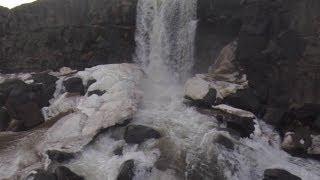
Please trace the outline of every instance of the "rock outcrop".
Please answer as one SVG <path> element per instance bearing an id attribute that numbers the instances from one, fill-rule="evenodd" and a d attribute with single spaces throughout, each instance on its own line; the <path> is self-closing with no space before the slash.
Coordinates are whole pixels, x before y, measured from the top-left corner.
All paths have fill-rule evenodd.
<path id="1" fill-rule="evenodd" d="M 75 68 L 82 68 L 99 64 L 131 61 L 134 50 L 134 40 L 136 5 L 136 0 L 43 0 L 19 6 L 10 10 L 5 8 L 0 7 L 0 57 L 1 71 L 9 72 L 16 71 L 36 71 L 50 69 L 57 69 L 64 66 Z"/>

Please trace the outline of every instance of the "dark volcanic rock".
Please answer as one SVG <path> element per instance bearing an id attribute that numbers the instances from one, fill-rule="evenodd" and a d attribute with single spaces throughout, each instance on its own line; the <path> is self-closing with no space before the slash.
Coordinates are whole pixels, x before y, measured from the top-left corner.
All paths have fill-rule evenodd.
<path id="1" fill-rule="evenodd" d="M 299 178 L 299 177 L 292 174 L 285 170 L 279 169 L 267 169 L 266 171 L 265 169 L 264 176 L 263 180 L 301 180 L 301 178 Z"/>
<path id="2" fill-rule="evenodd" d="M 62 166 L 58 166 L 52 174 L 50 171 L 39 170 L 36 170 L 36 172 L 28 176 L 25 180 L 84 180 L 84 178 L 80 176 L 79 176 L 66 167 Z"/>
<path id="3" fill-rule="evenodd" d="M 135 174 L 134 173 L 134 169 L 135 165 L 134 164 L 134 160 L 129 160 L 125 162 L 121 165 L 119 174 L 117 178 L 117 180 L 132 180 Z"/>
<path id="4" fill-rule="evenodd" d="M 9 126 L 9 122 L 10 124 L 11 119 L 7 111 L 4 107 L 0 107 L 0 131 L 5 131 Z"/>
<path id="5" fill-rule="evenodd" d="M 255 116 L 251 113 L 250 112 L 239 109 L 224 105 L 220 105 L 218 106 L 214 106 L 212 112 L 217 118 L 219 120 L 226 124 L 227 128 L 227 129 L 231 129 L 239 133 L 241 137 L 250 137 L 250 133 L 251 135 L 255 129 L 254 124 L 255 126 L 253 119 L 255 119 Z"/>
<path id="6" fill-rule="evenodd" d="M 1 103 L 0 105 L 5 105 L 7 99 L 11 90 L 17 88 L 25 86 L 25 83 L 23 81 L 16 79 L 9 79 L 11 80 L 6 80 L 6 81 L 0 84 L 0 103 Z"/>
<path id="7" fill-rule="evenodd" d="M 47 172 L 43 170 L 36 170 L 36 173 L 30 175 L 24 180 L 57 180 L 57 179 L 54 173 Z"/>
<path id="8" fill-rule="evenodd" d="M 66 167 L 62 166 L 60 166 L 55 169 L 55 174 L 57 178 L 57 180 L 84 180 L 84 178 L 80 176 L 79 176 Z"/>
<path id="9" fill-rule="evenodd" d="M 85 91 L 85 89 L 81 78 L 75 77 L 67 79 L 63 83 L 64 88 L 65 86 L 66 92 L 73 93 L 81 93 L 79 94 L 84 95 Z"/>
<path id="10" fill-rule="evenodd" d="M 134 40 L 136 5 L 137 0 L 79 0 L 75 1 L 65 0 L 43 0 L 10 9 L 0 8 L 0 58 L 1 70 L 8 71 L 15 71 L 19 70 L 28 71 L 34 71 L 50 69 L 57 69 L 61 67 L 66 66 L 73 68 L 83 68 L 89 66 L 100 64 L 125 62 L 130 61 L 133 53 L 135 44 Z"/>
<path id="11" fill-rule="evenodd" d="M 47 73 L 40 73 L 32 76 L 32 78 L 36 84 L 41 84 L 41 92 L 40 96 L 41 102 L 41 107 L 48 106 L 49 104 L 49 100 L 53 98 L 53 95 L 55 91 L 56 87 L 56 82 L 58 79 L 58 78 Z"/>
<path id="12" fill-rule="evenodd" d="M 23 125 L 22 129 L 29 129 L 34 127 L 40 124 L 45 121 L 44 120 L 41 112 L 41 108 L 39 104 L 39 91 L 37 87 L 19 82 L 18 85 L 14 86 L 13 87 L 9 93 L 7 97 L 6 103 L 6 107 L 10 115 L 10 117 L 22 122 L 24 123 L 20 123 Z"/>
<path id="13" fill-rule="evenodd" d="M 9 94 L 6 103 L 6 108 L 7 108 L 11 118 L 15 118 L 15 119 L 23 121 L 23 124 L 24 128 L 28 129 L 32 128 L 41 123 L 45 121 L 44 120 L 43 117 L 41 113 L 41 109 L 38 103 L 39 101 L 39 97 L 36 92 L 33 91 L 33 87 L 26 84 L 25 86 L 22 86 L 12 89 Z"/>
<path id="14" fill-rule="evenodd" d="M 160 133 L 153 129 L 152 128 L 140 125 L 129 125 L 126 129 L 125 133 L 124 138 L 127 143 L 138 144 L 139 144 L 149 139 L 153 139 L 151 138 L 157 139 L 161 137 Z"/>
<path id="15" fill-rule="evenodd" d="M 260 101 L 257 96 L 256 96 L 252 90 L 253 89 L 247 88 L 249 89 L 239 90 L 237 92 L 226 97 L 222 100 L 222 103 L 225 104 L 241 109 L 256 113 L 257 114 L 261 114 L 263 113 Z"/>
<path id="16" fill-rule="evenodd" d="M 54 150 L 49 150 L 48 152 L 47 150 L 47 155 L 48 155 L 50 160 L 55 161 L 59 163 L 61 163 L 69 160 L 73 158 L 74 158 L 74 154 L 67 153 Z"/>
<path id="17" fill-rule="evenodd" d="M 97 96 L 101 96 L 106 93 L 106 91 L 96 90 L 88 92 L 88 96 L 90 96 L 94 94 L 99 95 Z"/>

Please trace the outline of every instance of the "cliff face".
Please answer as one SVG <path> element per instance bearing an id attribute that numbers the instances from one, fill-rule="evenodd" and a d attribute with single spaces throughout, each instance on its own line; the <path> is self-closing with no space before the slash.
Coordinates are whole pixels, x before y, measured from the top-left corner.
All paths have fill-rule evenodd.
<path id="1" fill-rule="evenodd" d="M 211 30 L 207 32 L 208 34 L 198 36 L 197 48 L 203 49 L 198 57 L 202 57 L 203 64 L 209 64 L 208 59 L 214 58 L 212 51 L 203 50 L 211 45 L 213 50 L 220 50 L 228 39 L 236 40 L 238 42 L 235 62 L 238 67 L 248 78 L 250 88 L 259 100 L 265 111 L 260 114 L 265 114 L 264 119 L 269 122 L 277 125 L 282 129 L 286 128 L 296 122 L 305 128 L 318 129 L 315 125 L 320 119 L 320 25 L 320 1 L 316 0 L 277 0 L 273 1 L 265 0 L 201 0 L 199 8 L 199 31 L 209 27 L 213 29 L 221 29 L 219 36 Z M 200 40 L 206 37 L 210 38 L 206 40 Z"/>
<path id="2" fill-rule="evenodd" d="M 69 66 L 75 68 L 81 68 L 102 63 L 123 62 L 130 61 L 134 50 L 134 39 L 136 0 L 40 0 L 33 3 L 20 6 L 10 10 L 3 8 L 0 9 L 0 62 L 2 71 L 17 71 L 21 70 L 26 71 L 54 69 L 64 66 Z"/>

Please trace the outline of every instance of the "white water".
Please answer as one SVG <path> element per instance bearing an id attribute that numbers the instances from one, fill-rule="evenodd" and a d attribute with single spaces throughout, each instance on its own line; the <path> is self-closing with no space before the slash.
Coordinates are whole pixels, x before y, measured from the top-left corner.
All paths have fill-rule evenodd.
<path id="1" fill-rule="evenodd" d="M 145 70 L 147 77 L 143 82 L 144 98 L 139 111 L 134 118 L 133 123 L 147 125 L 159 131 L 163 136 L 162 140 L 151 140 L 140 146 L 127 145 L 123 140 L 116 140 L 112 138 L 117 132 L 111 132 L 101 135 L 95 143 L 89 147 L 75 160 L 69 164 L 72 170 L 90 180 L 106 179 L 111 180 L 116 179 L 121 164 L 127 160 L 134 159 L 136 164 L 136 174 L 134 180 L 144 180 L 195 179 L 195 174 L 199 173 L 202 179 L 211 179 L 218 178 L 219 169 L 227 179 L 251 180 L 262 179 L 263 171 L 268 168 L 280 168 L 285 169 L 305 180 L 320 180 L 320 164 L 315 161 L 291 157 L 279 148 L 279 137 L 270 127 L 261 122 L 261 131 L 258 125 L 255 134 L 249 139 L 234 140 L 236 144 L 234 150 L 228 150 L 217 144 L 212 143 L 212 138 L 219 132 L 215 118 L 200 114 L 194 109 L 183 104 L 183 82 L 188 76 L 193 64 L 193 52 L 196 23 L 196 0 L 139 0 L 138 7 L 136 40 L 137 44 L 136 60 Z M 155 168 L 155 162 L 162 156 L 169 157 L 166 163 L 169 168 L 163 172 Z M 113 155 L 113 151 L 120 146 L 124 146 L 124 151 L 122 156 Z"/>

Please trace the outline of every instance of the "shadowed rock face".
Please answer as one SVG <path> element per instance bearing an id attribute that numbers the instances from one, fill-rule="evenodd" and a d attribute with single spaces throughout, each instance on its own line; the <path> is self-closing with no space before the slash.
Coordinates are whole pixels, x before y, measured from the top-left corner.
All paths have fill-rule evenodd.
<path id="1" fill-rule="evenodd" d="M 2 71 L 29 71 L 51 69 L 56 69 L 63 66 L 69 66 L 75 68 L 82 68 L 98 64 L 130 61 L 134 48 L 134 39 L 136 0 L 40 0 L 33 3 L 20 6 L 10 10 L 4 8 L 0 8 L 0 62 Z"/>

